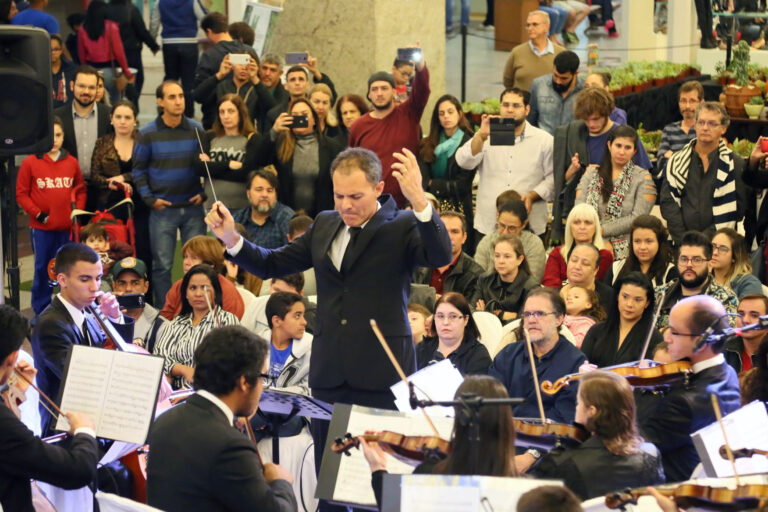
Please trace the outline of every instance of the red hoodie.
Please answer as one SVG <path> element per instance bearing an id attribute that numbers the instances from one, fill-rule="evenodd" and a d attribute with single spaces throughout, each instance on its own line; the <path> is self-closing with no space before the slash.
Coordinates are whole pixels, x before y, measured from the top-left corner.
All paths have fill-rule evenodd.
<path id="1" fill-rule="evenodd" d="M 30 227 L 37 229 L 55 231 L 68 231 L 71 227 L 71 192 L 75 189 L 76 207 L 80 209 L 86 208 L 86 190 L 82 174 L 77 160 L 62 148 L 58 159 L 54 162 L 47 153 L 40 159 L 35 155 L 28 156 L 21 164 L 17 178 L 16 195 L 17 202 L 30 217 Z M 50 215 L 45 225 L 38 222 L 36 218 L 41 211 Z"/>

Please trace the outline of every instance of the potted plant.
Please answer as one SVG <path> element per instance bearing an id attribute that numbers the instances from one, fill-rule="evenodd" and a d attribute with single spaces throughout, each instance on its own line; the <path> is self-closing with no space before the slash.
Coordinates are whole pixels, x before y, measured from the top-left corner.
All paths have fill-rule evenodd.
<path id="1" fill-rule="evenodd" d="M 728 82 L 728 80 L 731 74 L 722 61 L 715 63 L 715 72 L 717 76 L 717 82 L 721 85 L 725 86 Z"/>
<path id="2" fill-rule="evenodd" d="M 747 114 L 750 119 L 757 119 L 760 115 L 764 107 L 764 102 L 762 96 L 755 96 L 750 98 L 748 102 L 744 104 L 744 108 Z"/>
<path id="3" fill-rule="evenodd" d="M 725 106 L 731 116 L 738 117 L 743 117 L 747 114 L 744 109 L 744 104 L 748 102 L 751 97 L 761 95 L 761 91 L 755 86 L 750 84 L 749 76 L 750 46 L 742 39 L 733 51 L 733 58 L 729 70 L 737 83 L 725 86 L 724 90 L 725 96 Z"/>

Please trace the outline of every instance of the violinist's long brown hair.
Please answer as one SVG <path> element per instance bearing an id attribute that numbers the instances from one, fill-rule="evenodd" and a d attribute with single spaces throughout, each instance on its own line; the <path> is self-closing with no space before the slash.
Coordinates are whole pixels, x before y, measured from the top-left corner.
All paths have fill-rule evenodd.
<path id="1" fill-rule="evenodd" d="M 511 406 L 487 406 L 482 408 L 479 415 L 480 427 L 480 440 L 477 475 L 490 476 L 517 476 L 514 463 L 515 449 L 515 433 Z M 462 421 L 466 417 L 463 412 L 457 409 L 450 455 L 434 466 L 434 473 L 443 474 L 467 474 L 474 458 L 471 450 L 469 426 Z M 484 375 L 469 375 L 456 391 L 456 397 L 463 393 L 469 393 L 488 398 L 509 398 L 506 388 L 498 379 Z"/>
<path id="2" fill-rule="evenodd" d="M 597 410 L 597 414 L 587 421 L 585 427 L 600 438 L 610 452 L 616 455 L 629 455 L 637 452 L 643 439 L 638 435 L 636 417 L 636 408 L 633 391 L 626 379 L 614 373 L 597 370 L 589 373 L 580 379 L 578 394 L 578 399 L 584 407 L 594 406 Z"/>

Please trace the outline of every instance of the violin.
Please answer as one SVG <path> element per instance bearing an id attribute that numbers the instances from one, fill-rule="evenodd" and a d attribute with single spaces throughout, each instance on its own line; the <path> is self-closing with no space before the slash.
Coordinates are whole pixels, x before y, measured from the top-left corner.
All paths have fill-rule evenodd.
<path id="1" fill-rule="evenodd" d="M 725 487 L 716 487 L 688 483 L 684 483 L 676 486 L 669 486 L 655 487 L 658 492 L 674 500 L 677 506 L 684 508 L 696 506 L 704 508 L 716 508 L 716 510 L 744 510 L 756 508 L 768 502 L 768 485 L 739 485 L 732 489 Z M 636 505 L 639 498 L 649 494 L 646 489 L 627 489 L 623 491 L 610 493 L 605 496 L 605 506 L 610 509 L 621 509 L 630 504 Z"/>
<path id="2" fill-rule="evenodd" d="M 359 436 L 353 436 L 349 433 L 335 440 L 331 447 L 334 452 L 349 455 L 350 448 L 359 448 L 361 438 L 368 442 L 377 442 L 383 450 L 402 462 L 414 466 L 425 460 L 435 462 L 443 459 L 452 451 L 450 442 L 436 436 L 409 436 L 389 431 L 383 431 L 377 434 L 367 434 Z"/>
<path id="3" fill-rule="evenodd" d="M 642 389 L 655 389 L 689 379 L 692 372 L 692 366 L 690 362 L 684 361 L 662 364 L 651 361 L 651 366 L 644 368 L 639 367 L 640 360 L 620 365 L 599 368 L 625 377 L 631 386 Z M 550 395 L 556 394 L 565 386 L 581 378 L 585 373 L 576 373 L 562 376 L 554 382 L 544 381 L 540 384 L 542 391 Z"/>
<path id="4" fill-rule="evenodd" d="M 733 449 L 732 452 L 734 458 L 750 458 L 755 455 L 760 455 L 768 457 L 768 450 L 762 450 L 754 448 L 741 448 L 739 449 Z M 719 450 L 719 453 L 722 458 L 728 460 L 729 458 L 727 453 L 727 449 L 726 445 L 722 445 Z"/>
<path id="5" fill-rule="evenodd" d="M 0 394 L 5 404 L 8 408 L 17 418 L 21 419 L 21 413 L 19 406 L 26 401 L 26 388 L 18 378 L 16 371 L 14 371 L 9 377 L 5 387 Z"/>
<path id="6" fill-rule="evenodd" d="M 580 425 L 571 425 L 560 423 L 543 423 L 538 419 L 524 419 L 518 418 L 513 420 L 516 433 L 516 444 L 527 446 L 534 446 L 549 449 L 556 447 L 572 447 L 581 443 L 590 437 L 590 433 Z"/>

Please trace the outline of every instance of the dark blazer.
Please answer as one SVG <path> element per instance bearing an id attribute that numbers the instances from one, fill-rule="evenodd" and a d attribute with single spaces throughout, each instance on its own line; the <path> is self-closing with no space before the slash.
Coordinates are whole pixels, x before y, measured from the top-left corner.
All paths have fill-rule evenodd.
<path id="1" fill-rule="evenodd" d="M 483 273 L 484 269 L 473 260 L 469 255 L 462 251 L 455 265 L 448 275 L 444 277 L 443 286 L 443 293 L 452 291 L 461 293 L 469 302 L 475 293 L 479 276 Z M 430 285 L 433 268 L 429 267 L 419 267 L 414 274 L 414 283 Z"/>
<path id="2" fill-rule="evenodd" d="M 72 101 L 54 110 L 54 115 L 62 119 L 64 136 L 63 148 L 73 156 L 78 159 L 77 148 L 77 144 L 74 127 Z M 95 102 L 94 105 L 97 110 L 97 139 L 114 132 L 111 123 L 108 108 Z"/>
<path id="3" fill-rule="evenodd" d="M 756 238 L 758 243 L 763 240 L 768 229 L 768 194 L 764 197 L 757 212 L 755 207 L 756 191 L 768 188 L 768 173 L 761 162 L 758 166 L 753 167 L 746 165 L 742 175 L 742 179 L 745 185 L 749 187 L 747 191 L 748 198 L 744 222 L 745 224 L 745 235 L 747 247 L 752 247 L 752 241 Z"/>
<path id="4" fill-rule="evenodd" d="M 334 209 L 333 190 L 330 168 L 334 159 L 343 149 L 339 144 L 337 140 L 320 135 L 318 142 L 318 172 L 315 183 L 314 207 L 307 214 L 312 217 L 321 211 Z M 267 162 L 273 164 L 277 171 L 278 181 L 278 200 L 283 203 L 295 209 L 294 196 L 293 169 L 293 156 L 288 162 L 282 162 L 277 156 L 277 150 L 280 139 L 273 141 L 267 136 L 262 147 L 262 152 L 265 156 Z"/>
<path id="5" fill-rule="evenodd" d="M 465 336 L 458 348 L 452 352 L 447 357 L 456 368 L 462 375 L 475 374 L 487 374 L 492 361 L 487 348 L 474 337 L 465 332 Z M 417 368 L 421 369 L 429 365 L 430 362 L 445 359 L 444 355 L 440 354 L 435 358 L 439 345 L 439 340 L 436 336 L 423 339 L 416 347 Z"/>
<path id="6" fill-rule="evenodd" d="M 599 437 L 594 435 L 577 447 L 565 450 L 557 448 L 546 455 L 529 472 L 537 478 L 552 479 L 559 479 L 582 500 L 604 495 L 612 491 L 622 490 L 628 487 L 650 486 L 664 483 L 664 475 L 659 452 L 652 443 L 643 443 L 637 453 L 624 456 L 616 455 L 610 452 Z"/>
<path id="7" fill-rule="evenodd" d="M 2 435 L 0 446 L 0 505 L 3 510 L 18 512 L 34 512 L 31 496 L 30 479 L 40 480 L 65 489 L 76 489 L 87 485 L 94 480 L 99 456 L 96 440 L 88 434 L 79 434 L 73 437 L 67 447 L 46 443 L 37 437 L 0 401 L 0 431 Z"/>
<path id="8" fill-rule="evenodd" d="M 616 320 L 616 328 L 610 328 L 607 321 L 593 325 L 586 334 L 580 348 L 591 364 L 595 364 L 600 368 L 638 360 L 642 351 L 650 321 L 650 318 L 647 322 L 639 321 L 633 326 L 620 347 L 618 346 L 619 334 L 619 320 Z M 654 325 L 646 357 L 651 360 L 655 346 L 664 339 Z"/>
<path id="9" fill-rule="evenodd" d="M 264 279 L 299 272 L 314 266 L 318 292 L 318 305 L 309 378 L 309 387 L 327 389 L 345 385 L 362 390 L 383 391 L 397 381 L 398 377 L 371 329 L 369 319 L 376 319 L 396 358 L 408 375 L 415 370 L 414 350 L 406 308 L 413 270 L 418 266 L 442 266 L 451 262 L 451 243 L 444 225 L 434 209 L 431 222 L 419 222 L 411 211 L 398 210 L 394 199 L 387 194 L 379 198 L 381 207 L 361 231 L 341 270 L 335 268 L 329 256 L 332 241 L 344 226 L 338 211 L 326 211 L 318 214 L 313 224 L 305 234 L 282 248 L 266 250 L 245 241 L 241 251 L 232 260 L 246 270 Z"/>
<path id="10" fill-rule="evenodd" d="M 577 120 L 565 125 L 555 128 L 554 139 L 553 164 L 554 186 L 553 215 L 551 238 L 558 244 L 564 243 L 564 230 L 567 217 L 575 202 L 576 189 L 585 171 L 584 166 L 574 174 L 570 181 L 566 182 L 565 175 L 574 154 L 578 152 L 580 162 L 588 164 L 590 160 L 587 145 L 588 130 L 584 121 Z"/>
<path id="11" fill-rule="evenodd" d="M 690 434 L 716 421 L 710 397 L 711 392 L 717 395 L 723 416 L 740 408 L 740 395 L 738 378 L 734 369 L 725 362 L 692 375 L 689 383 L 673 387 L 663 398 L 645 393 L 635 391 L 638 407 L 638 419 L 642 435 L 660 449 L 667 481 L 676 482 L 687 480 L 700 460 L 692 441 Z"/>
<path id="12" fill-rule="evenodd" d="M 266 483 L 255 444 L 231 425 L 223 412 L 212 401 L 197 395 L 193 395 L 184 402 L 161 415 L 151 427 L 148 441 L 151 448 L 147 469 L 147 504 L 167 512 L 270 511 L 295 511 L 298 506 L 291 485 L 284 479 Z"/>
<path id="13" fill-rule="evenodd" d="M 38 371 L 36 378 L 39 388 L 54 400 L 58 400 L 60 385 L 66 359 L 72 345 L 82 345 L 86 343 L 78 327 L 57 295 L 51 303 L 37 318 L 32 334 L 31 342 L 35 364 Z M 87 317 L 88 321 L 88 330 L 90 338 L 95 346 L 103 346 L 106 337 L 94 319 Z M 125 341 L 133 341 L 133 319 L 124 315 L 125 324 L 113 324 Z M 40 407 L 42 433 L 46 433 L 51 419 L 50 415 L 41 402 Z"/>

